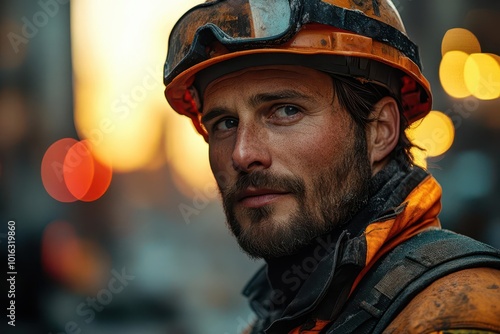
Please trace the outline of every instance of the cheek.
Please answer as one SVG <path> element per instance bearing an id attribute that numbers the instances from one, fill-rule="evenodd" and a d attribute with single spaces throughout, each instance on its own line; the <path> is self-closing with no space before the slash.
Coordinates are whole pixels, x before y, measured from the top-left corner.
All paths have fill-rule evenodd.
<path id="1" fill-rule="evenodd" d="M 301 173 L 303 178 L 308 178 L 316 176 L 327 168 L 331 168 L 332 164 L 343 156 L 348 149 L 352 146 L 349 140 L 349 131 L 338 126 L 324 127 L 319 127 L 298 135 L 289 137 L 286 142 L 286 149 L 283 149 L 284 154 L 283 158 L 292 168 Z"/>

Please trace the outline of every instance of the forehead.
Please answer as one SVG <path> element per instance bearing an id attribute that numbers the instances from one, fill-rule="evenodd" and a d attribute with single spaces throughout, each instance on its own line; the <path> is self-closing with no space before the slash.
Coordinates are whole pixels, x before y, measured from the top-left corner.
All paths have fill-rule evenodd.
<path id="1" fill-rule="evenodd" d="M 281 65 L 277 66 L 270 66 L 254 67 L 227 74 L 211 82 L 207 87 L 204 93 L 204 101 L 208 102 L 215 96 L 233 94 L 242 95 L 253 92 L 260 91 L 291 89 L 299 90 L 304 93 L 314 95 L 324 95 L 323 93 L 330 92 L 325 95 L 331 96 L 332 90 L 332 85 L 330 76 L 317 70 L 300 66 Z"/>

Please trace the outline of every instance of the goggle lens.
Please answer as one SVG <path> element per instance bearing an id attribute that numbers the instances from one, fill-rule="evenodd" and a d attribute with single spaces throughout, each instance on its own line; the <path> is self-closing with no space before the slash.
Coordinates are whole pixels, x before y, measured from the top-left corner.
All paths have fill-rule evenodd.
<path id="1" fill-rule="evenodd" d="M 292 4 L 296 1 L 282 0 L 220 0 L 212 2 L 205 3 L 193 8 L 180 18 L 170 34 L 176 38 L 170 39 L 167 63 L 168 64 L 167 75 L 189 54 L 192 45 L 199 29 L 210 28 L 220 41 L 235 44 L 249 40 L 272 40 L 285 33 L 289 30 L 292 19 Z"/>

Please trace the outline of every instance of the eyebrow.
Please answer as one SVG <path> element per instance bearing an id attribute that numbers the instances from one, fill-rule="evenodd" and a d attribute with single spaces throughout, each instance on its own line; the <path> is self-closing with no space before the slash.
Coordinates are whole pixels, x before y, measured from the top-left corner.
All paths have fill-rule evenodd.
<path id="1" fill-rule="evenodd" d="M 249 102 L 250 106 L 254 108 L 258 107 L 260 104 L 270 102 L 286 99 L 302 99 L 310 101 L 314 99 L 310 96 L 295 90 L 291 89 L 287 89 L 269 93 L 262 93 L 254 95 L 250 97 Z M 201 122 L 204 124 L 209 121 L 221 115 L 229 112 L 228 108 L 220 107 L 216 107 L 209 110 L 201 117 Z"/>
<path id="2" fill-rule="evenodd" d="M 250 98 L 250 106 L 255 107 L 263 103 L 269 102 L 286 99 L 300 99 L 311 100 L 313 98 L 300 92 L 292 89 L 288 89 L 269 93 L 263 93 L 255 95 Z"/>
<path id="3" fill-rule="evenodd" d="M 202 124 L 206 124 L 209 121 L 223 114 L 229 113 L 227 112 L 229 111 L 225 108 L 215 107 L 217 108 L 210 109 L 207 113 L 203 114 L 201 118 L 201 122 Z"/>

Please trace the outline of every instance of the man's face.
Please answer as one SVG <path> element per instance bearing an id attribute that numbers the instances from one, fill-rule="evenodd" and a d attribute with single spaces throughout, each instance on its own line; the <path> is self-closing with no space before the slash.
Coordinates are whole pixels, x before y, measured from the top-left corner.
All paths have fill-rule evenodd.
<path id="1" fill-rule="evenodd" d="M 295 253 L 317 236 L 330 232 L 347 220 L 366 203 L 368 181 L 372 174 L 366 150 L 364 130 L 357 128 L 346 110 L 341 109 L 333 91 L 331 78 L 326 74 L 307 68 L 292 66 L 274 66 L 249 69 L 227 75 L 211 83 L 205 91 L 202 121 L 209 134 L 209 149 L 210 163 L 221 193 L 229 227 L 238 240 L 241 247 L 252 257 L 274 258 Z"/>

